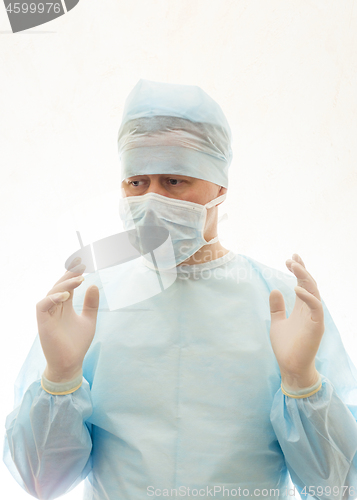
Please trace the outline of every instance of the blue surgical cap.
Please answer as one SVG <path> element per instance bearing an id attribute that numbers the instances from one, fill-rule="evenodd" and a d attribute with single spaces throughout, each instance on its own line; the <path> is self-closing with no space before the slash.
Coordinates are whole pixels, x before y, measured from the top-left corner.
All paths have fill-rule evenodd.
<path id="1" fill-rule="evenodd" d="M 121 161 L 121 180 L 137 175 L 162 174 L 175 174 L 193 177 L 209 181 L 223 187 L 228 187 L 228 169 L 232 160 L 231 139 L 231 130 L 222 109 L 211 97 L 198 86 L 171 84 L 140 79 L 127 97 L 118 136 L 118 149 Z"/>

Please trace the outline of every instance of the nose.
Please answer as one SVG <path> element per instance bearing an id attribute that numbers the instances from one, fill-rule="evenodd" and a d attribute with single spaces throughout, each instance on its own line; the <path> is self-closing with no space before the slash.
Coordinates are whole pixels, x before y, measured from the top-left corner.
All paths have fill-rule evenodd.
<path id="1" fill-rule="evenodd" d="M 168 194 L 163 185 L 161 184 L 159 179 L 151 179 L 150 182 L 149 186 L 146 192 L 147 193 L 155 193 L 163 196 L 167 196 L 168 198 Z"/>

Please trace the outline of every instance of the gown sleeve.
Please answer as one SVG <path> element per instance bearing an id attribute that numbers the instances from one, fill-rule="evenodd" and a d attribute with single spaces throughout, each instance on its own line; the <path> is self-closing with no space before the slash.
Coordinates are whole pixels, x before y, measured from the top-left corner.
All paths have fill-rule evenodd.
<path id="1" fill-rule="evenodd" d="M 316 357 L 315 366 L 321 375 L 322 385 L 321 389 L 310 397 L 298 399 L 284 395 L 279 387 L 273 399 L 270 417 L 271 422 L 285 458 L 286 465 L 294 485 L 302 498 L 336 499 L 353 500 L 357 493 L 357 371 L 344 347 L 338 330 L 322 298 L 324 314 L 325 331 Z M 286 306 L 287 317 L 292 313 L 296 295 L 294 289 L 297 283 L 296 278 L 275 270 L 269 274 L 265 271 L 265 281 L 269 290 L 278 289 L 282 292 Z M 255 263 L 260 272 L 265 266 Z"/>
<path id="2" fill-rule="evenodd" d="M 72 393 L 64 395 L 53 395 L 44 390 L 41 385 L 41 379 L 47 363 L 41 345 L 38 333 L 15 382 L 14 410 L 6 417 L 6 432 L 4 441 L 3 460 L 14 478 L 22 488 L 36 498 L 44 500 L 54 499 L 74 489 L 92 471 L 92 424 L 88 421 L 93 412 L 93 402 L 91 394 L 92 379 L 83 377 L 81 386 Z M 76 313 L 81 315 L 86 289 L 94 283 L 101 288 L 98 272 L 86 275 L 85 286 L 75 289 L 73 297 L 73 306 Z M 100 294 L 99 312 L 105 305 L 103 294 Z M 95 372 L 91 366 L 89 372 Z"/>
<path id="3" fill-rule="evenodd" d="M 54 499 L 70 491 L 86 477 L 91 469 L 91 424 L 85 422 L 93 411 L 89 384 L 84 378 L 80 388 L 68 395 L 51 395 L 41 387 L 41 377 L 46 365 L 38 334 L 16 380 L 15 387 L 15 403 L 13 411 L 7 416 L 5 425 L 6 431 L 4 442 L 3 459 L 11 474 L 23 489 L 36 498 L 47 500 Z"/>

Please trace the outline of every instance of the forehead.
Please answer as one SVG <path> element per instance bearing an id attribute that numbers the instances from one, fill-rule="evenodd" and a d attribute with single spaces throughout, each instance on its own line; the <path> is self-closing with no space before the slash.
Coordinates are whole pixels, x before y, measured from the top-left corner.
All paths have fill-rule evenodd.
<path id="1" fill-rule="evenodd" d="M 172 173 L 168 173 L 166 174 L 144 174 L 132 176 L 125 179 L 125 180 L 146 179 L 152 179 L 169 178 L 167 177 L 180 179 L 195 180 L 201 180 L 196 178 Z"/>

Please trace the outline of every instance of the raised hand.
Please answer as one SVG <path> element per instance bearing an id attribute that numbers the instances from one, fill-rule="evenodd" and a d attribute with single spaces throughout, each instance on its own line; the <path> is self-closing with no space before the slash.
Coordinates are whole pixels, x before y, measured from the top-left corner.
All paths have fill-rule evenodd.
<path id="1" fill-rule="evenodd" d="M 76 378 L 81 371 L 84 357 L 94 337 L 99 303 L 99 291 L 97 286 L 93 285 L 86 292 L 81 315 L 77 315 L 74 310 L 72 301 L 74 289 L 80 285 L 84 279 L 81 275 L 85 269 L 85 265 L 78 265 L 75 267 L 71 267 L 55 284 L 44 299 L 37 303 L 36 307 L 38 328 L 41 345 L 47 361 L 47 365 L 44 374 L 47 379 L 53 382 L 64 382 Z M 71 265 L 79 264 L 80 260 L 76 259 Z"/>
<path id="2" fill-rule="evenodd" d="M 318 381 L 318 373 L 315 367 L 315 359 L 324 331 L 324 319 L 322 303 L 316 282 L 306 268 L 304 263 L 299 255 L 293 254 L 292 258 L 286 261 L 287 268 L 297 277 L 297 285 L 294 289 L 296 294 L 296 299 L 292 313 L 286 319 L 285 305 L 282 293 L 278 290 L 273 290 L 269 298 L 271 317 L 270 337 L 273 350 L 279 365 L 283 384 L 285 388 L 294 391 L 311 386 Z"/>

